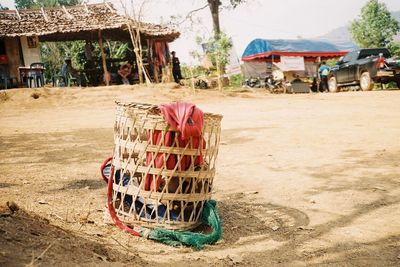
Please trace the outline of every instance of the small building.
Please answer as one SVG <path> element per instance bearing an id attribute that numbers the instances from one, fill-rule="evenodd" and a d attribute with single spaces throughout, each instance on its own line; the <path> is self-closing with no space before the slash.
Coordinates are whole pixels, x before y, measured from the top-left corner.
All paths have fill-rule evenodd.
<path id="1" fill-rule="evenodd" d="M 82 5 L 77 6 L 65 7 L 32 9 L 20 10 L 4 10 L 0 11 L 0 64 L 5 65 L 11 75 L 20 78 L 20 67 L 28 67 L 33 63 L 42 61 L 40 56 L 39 45 L 40 42 L 53 42 L 83 40 L 90 42 L 95 41 L 102 43 L 103 39 L 117 40 L 130 42 L 131 38 L 129 33 L 128 26 L 135 29 L 139 24 L 131 19 L 117 13 L 116 9 L 109 3 L 104 3 L 100 4 Z M 141 40 L 142 46 L 146 46 L 146 50 L 156 53 L 153 57 L 159 57 L 161 61 L 169 58 L 168 44 L 178 38 L 180 33 L 169 28 L 159 25 L 147 23 L 140 23 Z"/>
<path id="2" fill-rule="evenodd" d="M 285 72 L 295 72 L 301 77 L 316 77 L 317 73 L 318 64 L 322 61 L 334 58 L 338 58 L 349 52 L 347 51 L 343 51 L 334 44 L 325 41 L 298 39 L 299 40 L 286 40 L 282 39 L 276 40 L 256 39 L 248 44 L 242 56 L 244 76 L 247 78 L 254 77 L 264 78 L 271 74 L 273 68 L 278 68 Z"/>

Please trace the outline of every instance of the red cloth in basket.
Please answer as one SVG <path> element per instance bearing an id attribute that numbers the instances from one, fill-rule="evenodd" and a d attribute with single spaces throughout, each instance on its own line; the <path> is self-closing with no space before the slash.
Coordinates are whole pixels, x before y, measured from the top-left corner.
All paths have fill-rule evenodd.
<path id="1" fill-rule="evenodd" d="M 162 136 L 162 131 L 156 129 L 153 134 L 148 133 L 148 142 L 152 145 L 159 145 L 161 141 L 163 141 L 163 146 L 170 146 L 185 147 L 190 141 L 190 137 L 192 137 L 192 146 L 189 148 L 196 149 L 200 147 L 204 149 L 206 143 L 202 137 L 202 133 L 204 122 L 204 115 L 202 111 L 193 104 L 189 103 L 174 103 L 170 104 L 164 104 L 159 106 L 164 118 L 173 130 L 177 130 L 179 133 L 177 144 L 174 144 L 175 136 L 175 132 L 168 131 L 165 135 L 163 140 L 161 140 Z M 165 165 L 166 169 L 171 170 L 175 168 L 177 161 L 177 155 L 171 153 L 166 160 L 163 153 L 158 153 L 155 157 L 154 162 L 155 168 L 161 168 Z M 147 174 L 144 185 L 144 189 L 158 191 L 161 183 L 161 175 Z M 179 165 L 178 171 L 185 171 L 191 166 L 191 156 L 183 156 Z M 152 164 L 154 153 L 152 152 L 147 152 L 146 157 L 146 167 Z M 199 156 L 196 157 L 194 164 L 197 165 L 203 165 L 204 161 L 200 151 Z"/>

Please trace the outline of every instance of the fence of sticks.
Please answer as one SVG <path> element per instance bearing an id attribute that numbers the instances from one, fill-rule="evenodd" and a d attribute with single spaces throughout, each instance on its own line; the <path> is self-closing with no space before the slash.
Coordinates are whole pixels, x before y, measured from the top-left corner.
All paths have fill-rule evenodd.
<path id="1" fill-rule="evenodd" d="M 183 145 L 178 131 L 172 129 L 164 119 L 158 107 L 154 105 L 134 103 L 125 103 L 117 102 L 117 111 L 114 129 L 114 150 L 112 162 L 113 172 L 112 197 L 111 201 L 119 220 L 126 224 L 148 228 L 162 228 L 181 231 L 191 230 L 201 224 L 201 215 L 205 202 L 210 200 L 215 172 L 215 165 L 219 146 L 222 116 L 204 112 L 204 126 L 200 140 L 200 146 L 192 137 Z"/>

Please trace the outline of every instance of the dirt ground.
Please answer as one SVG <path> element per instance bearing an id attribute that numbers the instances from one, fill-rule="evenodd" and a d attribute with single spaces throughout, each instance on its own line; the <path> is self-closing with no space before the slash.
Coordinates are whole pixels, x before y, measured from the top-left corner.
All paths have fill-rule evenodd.
<path id="1" fill-rule="evenodd" d="M 125 266 L 228 266 L 232 265 L 247 266 L 400 266 L 400 91 L 347 92 L 334 94 L 271 95 L 264 92 L 235 92 L 197 91 L 165 85 L 146 88 L 134 86 L 28 90 L 8 90 L 6 95 L 0 91 L 0 265 L 5 266 L 39 265 L 44 266 Z M 99 169 L 102 162 L 113 152 L 113 127 L 116 99 L 158 104 L 178 100 L 192 101 L 205 111 L 223 114 L 222 136 L 213 193 L 223 224 L 223 239 L 216 244 L 199 251 L 184 247 L 175 248 L 132 236 L 104 223 L 103 215 L 106 199 L 106 186 L 100 179 Z M 19 204 L 20 209 L 11 215 L 6 205 L 7 200 Z"/>

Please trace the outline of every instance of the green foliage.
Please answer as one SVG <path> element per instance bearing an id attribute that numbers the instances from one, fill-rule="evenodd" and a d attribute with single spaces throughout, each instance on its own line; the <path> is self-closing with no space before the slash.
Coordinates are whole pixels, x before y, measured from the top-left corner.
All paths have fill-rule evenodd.
<path id="1" fill-rule="evenodd" d="M 242 74 L 236 74 L 229 77 L 229 85 L 232 87 L 236 87 L 234 88 L 241 87 L 243 82 L 244 78 Z"/>
<path id="2" fill-rule="evenodd" d="M 392 42 L 392 43 L 388 45 L 388 49 L 389 49 L 393 57 L 394 56 L 400 56 L 400 42 Z"/>
<path id="3" fill-rule="evenodd" d="M 9 10 L 9 8 L 7 7 L 2 6 L 2 4 L 0 4 L 0 10 Z"/>
<path id="4" fill-rule="evenodd" d="M 33 0 L 15 0 L 15 5 L 17 9 L 27 9 L 33 7 L 35 5 L 35 1 Z"/>
<path id="5" fill-rule="evenodd" d="M 66 57 L 70 57 L 72 61 L 72 64 L 74 64 L 75 68 L 79 69 L 83 69 L 84 65 L 87 61 L 85 54 L 85 42 L 83 41 L 73 41 L 69 42 L 65 42 L 61 43 L 63 49 L 66 55 Z"/>
<path id="6" fill-rule="evenodd" d="M 197 43 L 202 45 L 202 46 L 205 51 L 205 55 L 211 62 L 213 66 L 208 71 L 202 67 L 193 68 L 193 77 L 197 77 L 197 71 L 201 72 L 201 75 L 207 77 L 213 76 L 218 77 L 218 88 L 222 89 L 221 76 L 224 72 L 224 66 L 228 63 L 229 55 L 230 51 L 232 47 L 232 41 L 225 33 L 220 33 L 213 37 L 212 37 L 205 41 L 203 38 L 197 37 L 196 39 Z M 192 57 L 201 59 L 201 56 L 197 53 L 192 51 Z M 191 77 L 192 75 L 186 76 Z"/>
<path id="7" fill-rule="evenodd" d="M 226 34 L 222 33 L 221 32 L 218 36 L 209 38 L 206 42 L 201 38 L 197 38 L 198 43 L 203 43 L 204 48 L 205 46 L 205 51 L 207 55 L 215 67 L 218 64 L 222 65 L 220 66 L 225 66 L 228 62 L 229 53 L 231 48 L 232 48 L 232 40 Z"/>
<path id="8" fill-rule="evenodd" d="M 45 77 L 49 78 L 60 71 L 61 67 L 64 63 L 66 58 L 71 58 L 73 66 L 77 69 L 83 69 L 84 64 L 86 63 L 86 59 L 84 51 L 85 42 L 81 41 L 73 41 L 69 42 L 49 42 L 41 43 L 40 49 L 42 60 L 45 65 Z"/>
<path id="9" fill-rule="evenodd" d="M 17 9 L 25 9 L 43 7 L 49 7 L 66 6 L 70 6 L 77 5 L 82 3 L 82 0 L 15 0 L 15 5 Z"/>
<path id="10" fill-rule="evenodd" d="M 338 60 L 336 59 L 330 59 L 326 61 L 327 66 L 332 67 L 333 67 L 337 64 Z"/>
<path id="11" fill-rule="evenodd" d="M 129 48 L 129 44 L 118 41 L 111 41 L 107 40 L 106 42 L 106 46 L 108 50 L 109 56 L 111 58 L 118 59 L 124 59 L 128 51 L 133 51 Z"/>
<path id="12" fill-rule="evenodd" d="M 186 64 L 182 64 L 181 67 L 181 71 L 183 76 L 186 77 L 191 78 L 193 74 L 193 78 L 201 77 L 202 76 L 204 77 L 209 75 L 210 73 L 210 71 L 206 69 L 201 66 L 197 66 L 191 67 L 187 65 Z M 190 69 L 191 68 L 191 71 Z"/>
<path id="13" fill-rule="evenodd" d="M 58 2 L 60 6 L 61 5 L 68 6 L 78 5 L 82 3 L 84 1 L 80 0 L 52 0 Z"/>
<path id="14" fill-rule="evenodd" d="M 397 82 L 390 82 L 386 84 L 383 84 L 383 88 L 381 87 L 378 89 L 391 90 L 397 90 L 399 89 L 396 83 Z"/>
<path id="15" fill-rule="evenodd" d="M 44 74 L 47 79 L 51 79 L 52 75 L 58 73 L 61 68 L 61 67 L 64 62 L 64 56 L 61 49 L 61 44 L 59 43 L 50 42 L 46 43 L 41 43 L 40 48 L 43 63 L 44 63 L 46 69 Z"/>
<path id="16" fill-rule="evenodd" d="M 384 3 L 380 3 L 378 0 L 369 0 L 367 4 L 362 8 L 361 13 L 359 19 L 355 19 L 351 24 L 350 28 L 353 38 L 359 46 L 363 48 L 378 47 L 385 47 L 393 40 L 393 36 L 395 36 L 400 29 L 398 22 L 392 18 L 390 13 Z"/>
<path id="17" fill-rule="evenodd" d="M 245 0 L 230 0 L 230 5 L 234 8 L 235 8 L 239 5 L 247 1 Z"/>
<path id="18" fill-rule="evenodd" d="M 61 67 L 64 63 L 66 58 L 71 58 L 72 64 L 75 68 L 79 70 L 83 70 L 85 65 L 88 61 L 85 54 L 85 41 L 70 41 L 68 42 L 47 42 L 41 43 L 40 49 L 42 60 L 46 67 L 45 76 L 49 78 L 60 71 Z M 107 50 L 108 57 L 115 59 L 125 59 L 127 54 L 129 50 L 128 44 L 117 41 L 107 41 L 105 44 L 105 48 Z M 93 43 L 92 51 L 95 61 L 101 62 L 100 51 L 99 45 L 97 43 Z"/>

